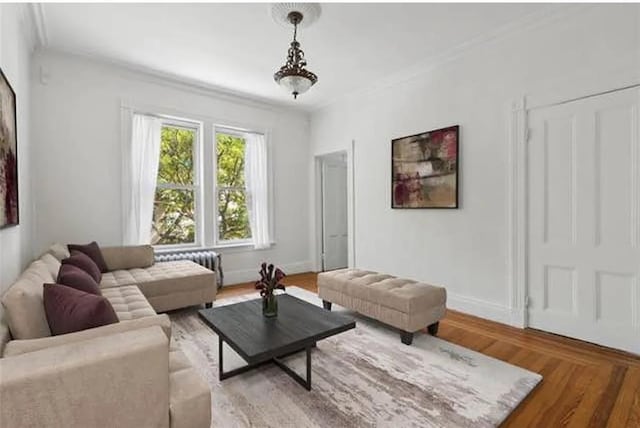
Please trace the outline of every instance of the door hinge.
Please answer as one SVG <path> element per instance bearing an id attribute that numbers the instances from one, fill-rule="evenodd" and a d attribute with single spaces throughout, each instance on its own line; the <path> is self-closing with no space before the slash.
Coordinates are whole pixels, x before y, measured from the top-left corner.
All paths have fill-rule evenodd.
<path id="1" fill-rule="evenodd" d="M 529 308 L 531 304 L 531 300 L 529 296 L 525 296 L 524 305 L 525 308 Z"/>
<path id="2" fill-rule="evenodd" d="M 528 127 L 525 131 L 525 133 L 524 138 L 525 142 L 529 142 L 530 138 L 531 138 L 532 130 L 529 128 Z"/>

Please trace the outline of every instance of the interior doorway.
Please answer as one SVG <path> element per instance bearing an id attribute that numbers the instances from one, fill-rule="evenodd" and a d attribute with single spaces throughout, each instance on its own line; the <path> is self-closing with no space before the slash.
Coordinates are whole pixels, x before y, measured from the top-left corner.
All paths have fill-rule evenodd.
<path id="1" fill-rule="evenodd" d="M 349 240 L 348 225 L 348 176 L 347 155 L 346 151 L 328 154 L 318 157 L 320 190 L 319 217 L 319 224 L 321 229 L 320 250 L 321 271 L 326 271 L 344 268 L 348 266 L 348 244 Z"/>

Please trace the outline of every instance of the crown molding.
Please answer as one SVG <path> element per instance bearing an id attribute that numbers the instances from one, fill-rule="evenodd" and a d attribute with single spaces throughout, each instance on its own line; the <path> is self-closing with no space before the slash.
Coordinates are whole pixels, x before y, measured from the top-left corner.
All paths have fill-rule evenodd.
<path id="1" fill-rule="evenodd" d="M 528 14 L 521 18 L 487 32 L 483 33 L 439 54 L 426 58 L 415 65 L 404 69 L 382 78 L 367 87 L 345 93 L 311 107 L 311 114 L 319 112 L 345 100 L 372 95 L 399 84 L 427 75 L 440 67 L 461 57 L 479 46 L 488 45 L 498 42 L 512 36 L 536 29 L 553 23 L 560 19 L 583 11 L 594 6 L 593 4 L 554 4 L 548 8 Z"/>
<path id="2" fill-rule="evenodd" d="M 109 59 L 102 56 L 84 52 L 80 53 L 63 49 L 49 47 L 39 51 L 45 55 L 52 55 L 93 62 L 98 65 L 117 69 L 128 74 L 128 77 L 150 83 L 166 86 L 200 95 L 207 96 L 245 106 L 265 110 L 276 113 L 295 113 L 308 116 L 309 111 L 289 104 L 213 85 L 195 79 L 191 79 L 169 73 L 123 61 Z"/>
<path id="3" fill-rule="evenodd" d="M 46 22 L 46 17 L 44 9 L 44 4 L 40 3 L 29 3 L 29 9 L 37 38 L 37 45 L 42 48 L 47 47 L 49 43 L 48 36 L 48 32 Z"/>
<path id="4" fill-rule="evenodd" d="M 29 3 L 28 8 L 37 41 L 34 45 L 42 52 L 49 52 L 83 59 L 109 66 L 119 68 L 138 75 L 148 81 L 152 81 L 158 84 L 168 85 L 200 94 L 217 98 L 257 108 L 281 111 L 290 111 L 304 114 L 308 116 L 310 106 L 297 107 L 281 102 L 218 86 L 194 79 L 187 78 L 147 67 L 84 52 L 78 52 L 52 47 L 49 42 L 49 34 L 47 29 L 45 8 L 43 3 Z"/>
<path id="5" fill-rule="evenodd" d="M 51 47 L 46 22 L 45 6 L 41 3 L 31 3 L 29 8 L 37 37 L 37 46 L 45 52 L 53 52 L 81 58 L 127 70 L 145 76 L 147 80 L 153 80 L 157 83 L 168 84 L 198 93 L 215 97 L 254 107 L 275 109 L 303 113 L 310 116 L 338 103 L 351 99 L 369 96 L 394 86 L 423 76 L 446 64 L 459 58 L 480 46 L 498 42 L 508 37 L 544 26 L 571 15 L 596 6 L 592 4 L 555 4 L 541 10 L 526 15 L 505 25 L 479 35 L 441 53 L 425 58 L 415 65 L 404 69 L 382 78 L 363 88 L 357 89 L 329 98 L 322 98 L 314 103 L 294 106 L 285 102 L 255 95 L 162 71 L 131 63 L 84 52 L 72 51 Z"/>

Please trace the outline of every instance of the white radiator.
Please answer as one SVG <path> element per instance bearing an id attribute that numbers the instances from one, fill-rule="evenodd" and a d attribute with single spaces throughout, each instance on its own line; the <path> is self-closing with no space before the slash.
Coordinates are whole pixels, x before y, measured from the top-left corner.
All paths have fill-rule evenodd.
<path id="1" fill-rule="evenodd" d="M 220 254 L 208 249 L 204 249 L 200 250 L 178 250 L 155 253 L 155 262 L 163 262 L 181 260 L 189 260 L 199 264 L 217 273 L 218 279 L 218 288 L 222 287 L 224 278 L 222 267 L 222 260 Z"/>

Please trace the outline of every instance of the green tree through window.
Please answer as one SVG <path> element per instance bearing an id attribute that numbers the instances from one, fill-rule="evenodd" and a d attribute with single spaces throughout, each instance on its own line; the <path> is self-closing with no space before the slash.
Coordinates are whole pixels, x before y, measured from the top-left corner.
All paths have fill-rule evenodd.
<path id="1" fill-rule="evenodd" d="M 156 193 L 155 198 L 151 239 L 151 243 L 155 245 L 173 245 L 194 243 L 196 228 L 195 216 L 194 147 L 194 143 L 197 133 L 197 129 L 166 125 L 161 128 L 161 144 Z"/>
<path id="2" fill-rule="evenodd" d="M 152 245 L 180 245 L 195 244 L 197 233 L 196 211 L 197 183 L 194 154 L 198 137 L 198 128 L 187 123 L 183 125 L 168 121 L 161 127 L 161 143 L 153 217 L 151 240 Z M 215 138 L 216 150 L 216 164 L 214 169 L 216 176 L 217 235 L 216 243 L 251 240 L 251 232 L 247 207 L 245 179 L 244 173 L 245 159 L 245 140 L 242 135 L 230 132 L 216 132 Z"/>
<path id="3" fill-rule="evenodd" d="M 245 140 L 239 136 L 216 132 L 217 176 L 218 241 L 246 240 L 251 238 L 251 232 L 247 207 L 244 168 Z"/>

